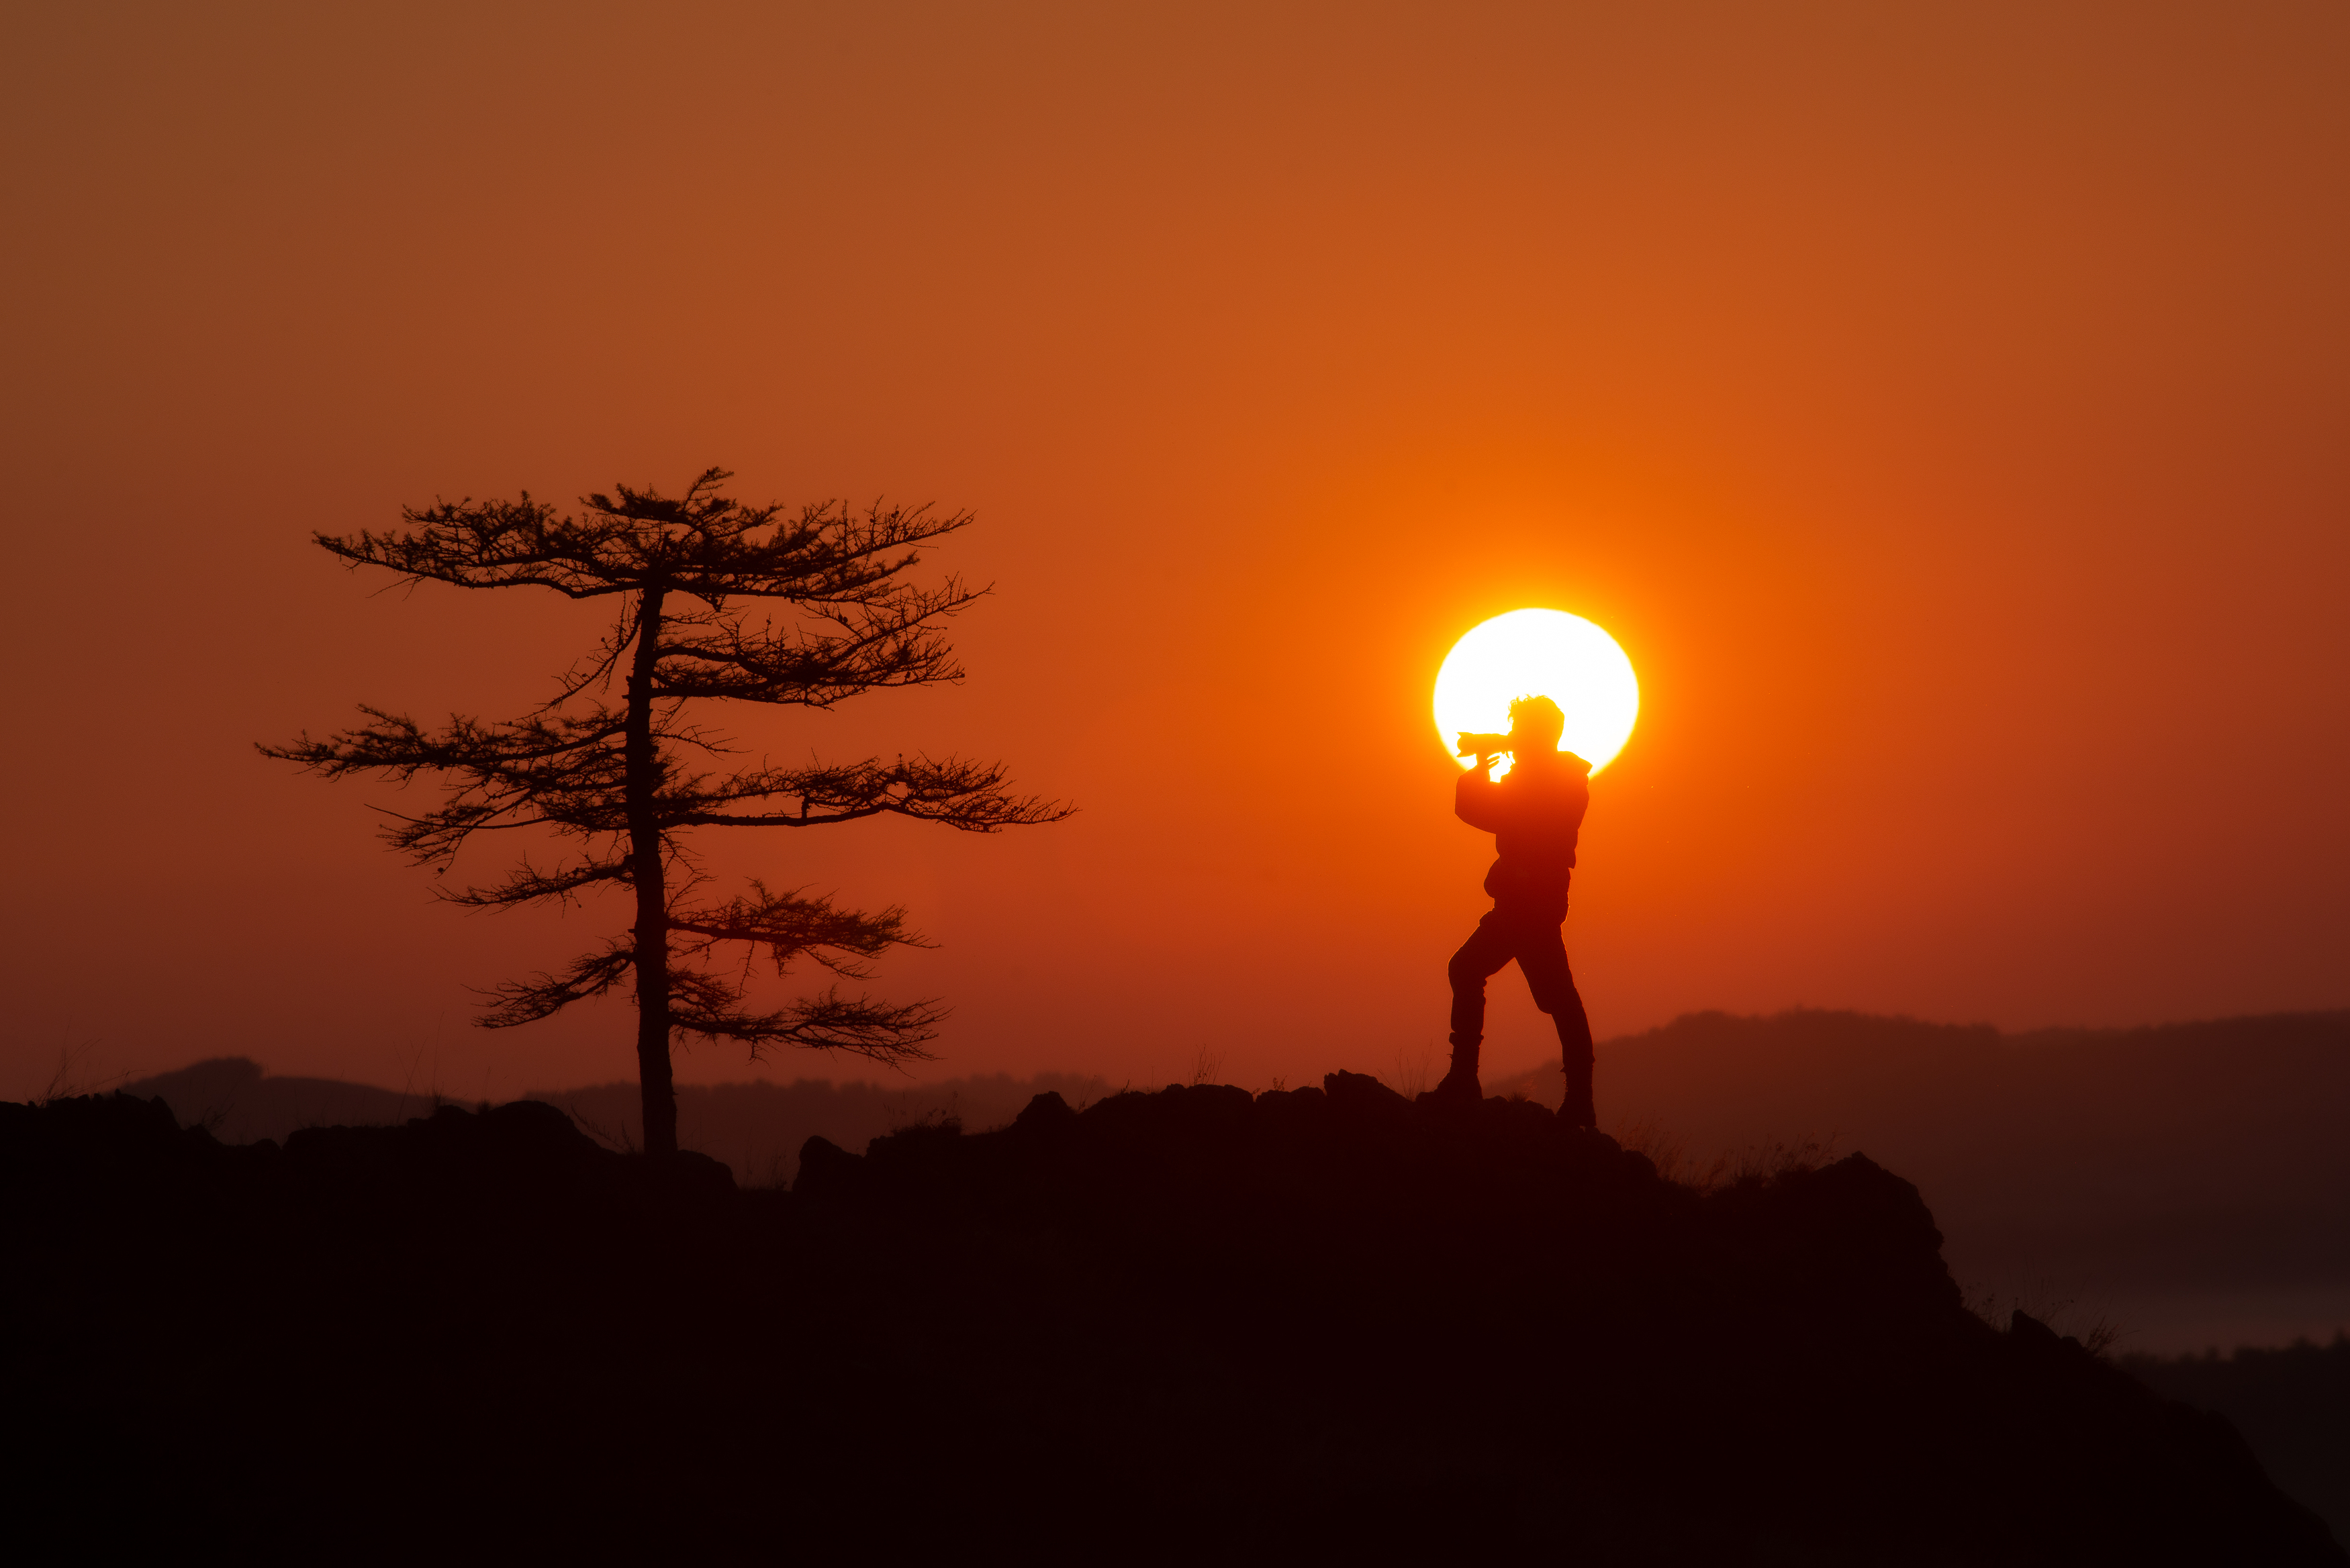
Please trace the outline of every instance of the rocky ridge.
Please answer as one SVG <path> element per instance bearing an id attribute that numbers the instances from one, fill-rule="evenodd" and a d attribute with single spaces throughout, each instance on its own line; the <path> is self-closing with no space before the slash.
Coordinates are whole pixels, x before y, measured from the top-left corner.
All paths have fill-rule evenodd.
<path id="1" fill-rule="evenodd" d="M 1000 1132 L 910 1127 L 854 1153 L 811 1139 L 792 1192 L 741 1190 L 713 1160 L 656 1162 L 605 1151 L 544 1104 L 438 1112 L 399 1127 L 307 1129 L 279 1146 L 224 1147 L 152 1102 L 120 1096 L 0 1108 L 0 1181 L 29 1286 L 12 1296 L 7 1371 L 51 1457 L 19 1478 L 96 1531 L 203 1534 L 260 1558 L 331 1541 L 342 1557 L 399 1559 L 428 1539 L 491 1556 L 525 1543 L 754 1562 L 832 1545 L 1003 1540 L 1132 1559 L 1542 1551 L 1597 1563 L 2341 1563 L 2322 1523 L 2275 1491 L 2226 1422 L 2174 1405 L 2026 1316 L 1998 1331 L 1964 1309 L 1915 1188 L 1860 1156 L 1704 1193 L 1661 1179 L 1645 1158 L 1519 1101 L 1414 1106 L 1366 1077 L 1336 1073 L 1319 1088 L 1261 1095 L 1213 1085 L 1114 1096 L 1078 1112 L 1046 1094 Z"/>

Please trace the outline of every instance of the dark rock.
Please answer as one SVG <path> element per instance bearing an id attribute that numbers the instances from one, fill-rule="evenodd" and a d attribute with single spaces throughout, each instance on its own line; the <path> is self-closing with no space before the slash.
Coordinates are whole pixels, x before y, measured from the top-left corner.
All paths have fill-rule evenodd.
<path id="1" fill-rule="evenodd" d="M 1049 1091 L 1034 1097 L 1014 1120 L 1014 1127 L 1026 1133 L 1060 1132 L 1076 1123 L 1076 1114 L 1057 1091 Z"/>
<path id="2" fill-rule="evenodd" d="M 2011 1314 L 2009 1329 L 2012 1344 L 2020 1353 L 2039 1356 L 2062 1358 L 2068 1344 L 2075 1349 L 2081 1349 L 2079 1341 L 2069 1336 L 2061 1339 L 2045 1323 L 2017 1308 Z"/>
<path id="3" fill-rule="evenodd" d="M 795 1196 L 841 1199 L 858 1193 L 863 1187 L 868 1167 L 863 1157 L 851 1153 L 819 1135 L 809 1138 L 801 1148 L 799 1170 L 793 1189 Z"/>
<path id="4" fill-rule="evenodd" d="M 571 1158 L 593 1158 L 600 1147 L 577 1127 L 570 1116 L 554 1105 L 534 1100 L 521 1100 L 486 1109 L 480 1114 L 481 1129 L 488 1137 L 510 1150 Z"/>
<path id="5" fill-rule="evenodd" d="M 737 1189 L 731 1168 L 712 1157 L 692 1150 L 681 1150 L 665 1160 L 645 1161 L 646 1168 L 656 1174 L 662 1189 L 670 1193 L 714 1199 L 732 1196 Z"/>
<path id="6" fill-rule="evenodd" d="M 1411 1102 L 1373 1076 L 1342 1070 L 1325 1075 L 1323 1088 L 1332 1107 L 1342 1115 L 1355 1118 L 1389 1121 L 1411 1109 Z"/>
<path id="7" fill-rule="evenodd" d="M 962 1125 L 958 1118 L 949 1117 L 936 1121 L 910 1124 L 869 1141 L 866 1156 L 879 1164 L 904 1167 L 931 1167 L 951 1158 L 963 1136 Z"/>

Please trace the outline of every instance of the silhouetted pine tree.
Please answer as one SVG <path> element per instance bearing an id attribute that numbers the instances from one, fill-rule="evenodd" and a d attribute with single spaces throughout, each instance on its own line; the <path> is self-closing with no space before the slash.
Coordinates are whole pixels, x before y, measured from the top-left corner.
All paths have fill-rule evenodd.
<path id="1" fill-rule="evenodd" d="M 572 668 L 552 702 L 500 724 L 456 715 L 437 731 L 374 707 L 366 726 L 261 751 L 331 777 L 377 772 L 404 784 L 424 774 L 445 779 L 444 803 L 420 815 L 397 815 L 383 836 L 419 863 L 444 867 L 475 833 L 539 826 L 582 842 L 579 858 L 544 867 L 527 858 L 496 885 L 442 890 L 452 903 L 494 909 L 624 888 L 634 895 L 634 927 L 558 972 L 496 986 L 484 1026 L 519 1025 L 633 981 L 646 1147 L 656 1155 L 677 1149 L 670 1048 L 673 1031 L 745 1042 L 753 1056 L 775 1044 L 849 1052 L 886 1063 L 924 1058 L 942 1011 L 932 1002 L 898 1005 L 841 993 L 838 984 L 775 1012 L 746 1009 L 747 961 L 730 975 L 703 962 L 721 943 L 744 943 L 781 971 L 804 957 L 848 980 L 870 978 L 866 962 L 893 945 L 920 943 L 896 906 L 870 915 L 756 881 L 724 903 L 687 904 L 702 877 L 678 837 L 688 827 L 815 828 L 890 813 L 976 833 L 1059 819 L 1067 808 L 1009 793 L 1002 764 L 923 758 L 702 772 L 701 763 L 734 749 L 687 713 L 702 699 L 823 708 L 871 691 L 961 680 L 939 623 L 981 596 L 954 578 L 927 588 L 905 580 L 923 545 L 968 525 L 967 513 L 934 518 L 927 509 L 747 506 L 717 493 L 729 472 L 710 469 L 677 500 L 626 488 L 586 498 L 576 518 L 529 498 L 402 509 L 410 531 L 316 539 L 348 562 L 472 588 L 544 587 L 576 599 L 617 599 L 616 623 L 596 653 Z M 623 701 L 600 696 L 625 670 Z M 774 601 L 795 613 L 780 628 L 771 618 Z"/>

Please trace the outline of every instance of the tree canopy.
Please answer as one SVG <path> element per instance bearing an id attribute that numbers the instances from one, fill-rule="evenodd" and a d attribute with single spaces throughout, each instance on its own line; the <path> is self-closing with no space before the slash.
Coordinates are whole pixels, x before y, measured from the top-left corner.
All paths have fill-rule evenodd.
<path id="1" fill-rule="evenodd" d="M 675 1149 L 669 1044 L 675 1031 L 744 1043 L 754 1056 L 775 1044 L 843 1051 L 889 1064 L 922 1058 L 944 1012 L 936 1002 L 889 1002 L 841 986 L 872 978 L 871 961 L 893 946 L 921 944 L 899 906 L 867 913 L 757 877 L 729 898 L 701 898 L 709 878 L 682 837 L 691 828 L 817 829 L 889 814 L 981 834 L 1060 819 L 1070 808 L 1012 790 L 1002 763 L 916 754 L 800 766 L 727 763 L 741 748 L 700 716 L 713 700 L 825 710 L 867 691 L 962 680 L 941 624 L 984 595 L 951 576 L 927 585 L 911 578 L 927 545 L 971 524 L 971 514 L 874 504 L 747 505 L 721 493 L 729 472 L 711 468 L 675 498 L 623 486 L 584 498 L 576 515 L 530 497 L 403 509 L 404 529 L 315 538 L 349 564 L 470 588 L 538 587 L 576 599 L 615 598 L 611 629 L 560 678 L 555 697 L 521 717 L 493 722 L 460 714 L 437 726 L 365 704 L 360 726 L 259 749 L 331 778 L 367 774 L 404 784 L 429 777 L 443 786 L 438 805 L 393 815 L 382 836 L 415 862 L 445 871 L 476 836 L 529 830 L 553 834 L 567 846 L 558 859 L 519 853 L 499 880 L 440 888 L 448 901 L 480 909 L 574 900 L 611 889 L 634 895 L 634 924 L 559 970 L 498 984 L 479 1023 L 493 1028 L 531 1023 L 628 983 L 636 997 L 648 1149 Z M 752 971 L 762 961 L 779 975 L 805 960 L 829 972 L 823 991 L 764 1011 L 750 1003 Z"/>

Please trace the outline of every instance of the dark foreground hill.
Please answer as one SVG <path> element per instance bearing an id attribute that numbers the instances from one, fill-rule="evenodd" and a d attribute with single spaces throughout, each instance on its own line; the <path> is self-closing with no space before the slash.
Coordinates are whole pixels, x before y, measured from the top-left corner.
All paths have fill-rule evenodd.
<path id="1" fill-rule="evenodd" d="M 552 1107 L 528 1103 L 233 1148 L 127 1096 L 0 1108 L 0 1169 L 14 1270 L 5 1342 L 16 1431 L 42 1440 L 11 1472 L 13 1528 L 53 1527 L 99 1556 L 161 1542 L 213 1555 L 336 1560 L 585 1556 L 731 1562 L 956 1552 L 1113 1561 L 1550 1558 L 1587 1563 L 2343 1563 L 2320 1522 L 2275 1491 L 2226 1422 L 2169 1403 L 2029 1317 L 1999 1333 L 1963 1308 L 1916 1189 L 1860 1157 L 1704 1194 L 1661 1180 L 1647 1159 L 1514 1101 L 1445 1112 L 1341 1074 L 1321 1089 L 1260 1096 L 1217 1086 L 1114 1096 L 1081 1114 L 1045 1096 L 998 1134 L 910 1127 L 858 1155 L 814 1143 L 795 1191 L 737 1191 L 723 1167 L 690 1157 L 665 1167 L 601 1149 Z"/>
<path id="2" fill-rule="evenodd" d="M 1599 1046 L 1603 1123 L 1620 1138 L 1702 1173 L 1722 1154 L 1811 1135 L 1865 1150 L 1918 1184 L 1946 1237 L 1946 1259 L 1972 1294 L 1994 1293 L 2044 1316 L 2068 1297 L 2076 1304 L 2061 1325 L 2085 1327 L 2100 1314 L 2125 1331 L 2122 1348 L 2152 1353 L 2328 1337 L 2350 1323 L 2350 1012 L 2230 1019 L 2147 1029 L 2043 1031 L 2026 1034 L 1804 1009 L 1766 1018 L 1702 1013 Z M 890 1128 L 950 1113 L 974 1128 L 1003 1125 L 1036 1093 L 1053 1089 L 1080 1106 L 1114 1090 L 1098 1078 L 994 1076 L 922 1084 L 739 1084 L 685 1087 L 679 1096 L 684 1144 L 726 1161 L 748 1186 L 790 1180 L 806 1138 L 819 1134 L 853 1149 Z M 430 1097 L 333 1081 L 266 1075 L 251 1061 L 224 1058 L 139 1082 L 126 1092 L 167 1100 L 184 1122 L 206 1122 L 225 1142 L 277 1137 L 302 1125 L 400 1121 L 432 1111 Z M 634 1146 L 635 1086 L 608 1085 L 528 1096 L 557 1102 L 612 1145 Z M 1487 1085 L 1556 1104 L 1555 1066 Z"/>
<path id="3" fill-rule="evenodd" d="M 2168 1359 L 2140 1355 L 2124 1357 L 2123 1366 L 2158 1392 L 2200 1408 L 2220 1412 L 2239 1427 L 2280 1487 L 2328 1519 L 2338 1539 L 2350 1535 L 2350 1334 L 2338 1334 L 2327 1345 L 2308 1342 L 2278 1348 L 2241 1348 L 2226 1357 L 2216 1353 Z"/>

